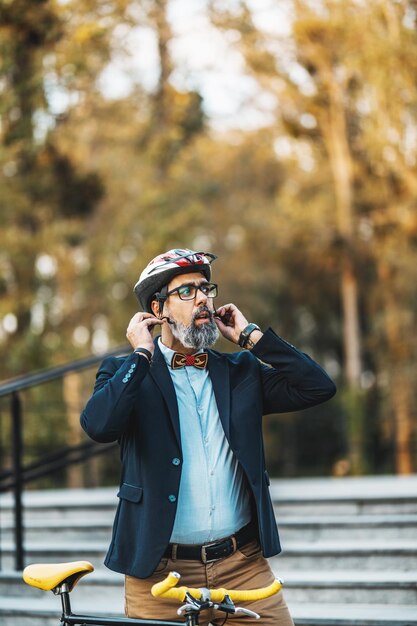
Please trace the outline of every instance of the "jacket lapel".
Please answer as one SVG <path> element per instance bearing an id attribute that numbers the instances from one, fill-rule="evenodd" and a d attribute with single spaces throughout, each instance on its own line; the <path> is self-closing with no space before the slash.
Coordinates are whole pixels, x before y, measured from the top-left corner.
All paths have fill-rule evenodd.
<path id="1" fill-rule="evenodd" d="M 168 409 L 175 434 L 179 447 L 181 444 L 179 419 L 178 406 L 174 386 L 164 358 L 158 344 L 158 338 L 154 340 L 155 345 L 155 349 L 150 370 L 150 374 L 159 388 L 161 392 Z"/>
<path id="2" fill-rule="evenodd" d="M 216 353 L 209 350 L 208 368 L 213 387 L 220 418 L 225 433 L 228 440 L 230 439 L 230 399 L 229 376 L 229 370 L 227 356 Z"/>

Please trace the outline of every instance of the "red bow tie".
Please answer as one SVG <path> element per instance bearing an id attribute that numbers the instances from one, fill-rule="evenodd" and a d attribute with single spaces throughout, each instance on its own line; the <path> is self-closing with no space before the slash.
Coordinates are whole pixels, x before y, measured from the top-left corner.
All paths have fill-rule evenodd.
<path id="1" fill-rule="evenodd" d="M 208 353 L 201 353 L 194 355 L 186 355 L 176 352 L 175 352 L 172 358 L 171 365 L 171 369 L 178 369 L 187 366 L 193 366 L 199 369 L 205 369 L 207 365 L 208 357 Z"/>

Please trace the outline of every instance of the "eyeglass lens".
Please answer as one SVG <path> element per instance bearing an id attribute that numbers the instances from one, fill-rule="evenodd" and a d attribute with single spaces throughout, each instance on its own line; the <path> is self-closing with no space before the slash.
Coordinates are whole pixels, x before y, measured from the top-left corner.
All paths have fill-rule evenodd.
<path id="1" fill-rule="evenodd" d="M 199 290 L 205 295 L 210 298 L 216 297 L 217 293 L 217 285 L 213 283 L 205 283 L 198 286 L 193 284 L 183 285 L 176 289 L 176 290 L 181 300 L 190 300 L 195 298 L 198 290 Z"/>

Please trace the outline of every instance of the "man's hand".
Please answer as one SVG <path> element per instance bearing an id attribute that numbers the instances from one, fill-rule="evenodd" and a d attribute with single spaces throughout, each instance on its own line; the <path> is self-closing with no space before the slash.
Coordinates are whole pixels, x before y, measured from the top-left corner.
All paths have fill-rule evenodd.
<path id="1" fill-rule="evenodd" d="M 216 311 L 214 320 L 222 336 L 236 344 L 238 344 L 240 334 L 249 323 L 245 317 L 234 304 L 229 304 L 219 307 Z M 254 330 L 250 337 L 254 345 L 261 338 L 263 333 L 260 331 Z"/>
<path id="2" fill-rule="evenodd" d="M 153 354 L 154 350 L 154 345 L 151 332 L 153 327 L 156 325 L 162 325 L 165 321 L 159 319 L 152 314 L 145 312 L 137 312 L 132 318 L 129 323 L 126 333 L 126 337 L 134 349 L 140 347 L 147 349 Z"/>

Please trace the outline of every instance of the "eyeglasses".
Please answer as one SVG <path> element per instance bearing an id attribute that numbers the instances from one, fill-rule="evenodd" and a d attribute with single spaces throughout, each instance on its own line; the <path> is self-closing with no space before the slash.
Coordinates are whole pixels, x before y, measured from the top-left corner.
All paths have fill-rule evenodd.
<path id="1" fill-rule="evenodd" d="M 218 285 L 214 283 L 207 283 L 209 282 L 198 285 L 192 284 L 185 284 L 175 288 L 171 290 L 166 293 L 166 297 L 167 297 L 175 293 L 177 293 L 180 299 L 185 301 L 192 300 L 196 298 L 197 292 L 199 289 L 207 298 L 213 298 L 217 296 L 218 289 Z"/>

